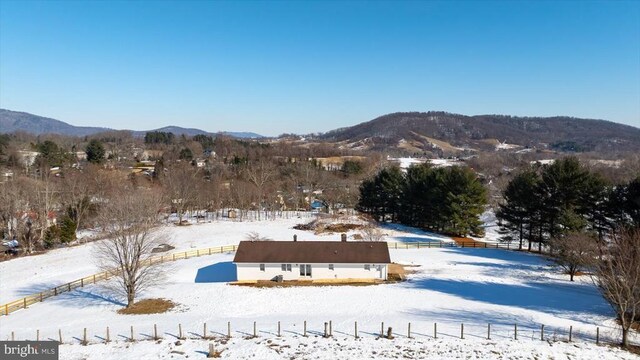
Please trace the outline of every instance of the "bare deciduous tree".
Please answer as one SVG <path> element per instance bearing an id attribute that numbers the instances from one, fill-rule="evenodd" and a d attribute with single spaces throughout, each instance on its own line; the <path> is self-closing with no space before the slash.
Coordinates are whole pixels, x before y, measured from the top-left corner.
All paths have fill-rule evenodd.
<path id="1" fill-rule="evenodd" d="M 276 174 L 277 170 L 273 163 L 261 158 L 257 161 L 248 163 L 245 170 L 246 177 L 249 182 L 255 186 L 258 193 L 258 219 L 261 219 L 260 214 L 261 212 L 265 186 L 269 183 Z"/>
<path id="2" fill-rule="evenodd" d="M 187 210 L 194 206 L 199 196 L 198 187 L 198 183 L 200 180 L 199 175 L 197 170 L 187 163 L 181 163 L 170 168 L 166 175 L 165 182 L 166 190 L 168 194 L 171 205 L 175 210 L 178 217 L 178 225 L 182 225 L 182 221 Z"/>
<path id="3" fill-rule="evenodd" d="M 597 238 L 589 234 L 580 232 L 573 232 L 564 236 L 552 238 L 550 244 L 556 263 L 562 267 L 570 277 L 570 281 L 574 281 L 574 276 L 579 272 L 589 266 L 594 264 L 597 251 Z"/>
<path id="4" fill-rule="evenodd" d="M 248 234 L 247 232 L 245 239 L 248 241 L 272 241 L 272 239 L 266 236 L 261 235 L 257 232 L 249 232 Z"/>
<path id="5" fill-rule="evenodd" d="M 369 224 L 364 227 L 360 230 L 360 236 L 362 237 L 362 241 L 369 241 L 378 242 L 383 240 L 384 236 L 384 235 L 380 229 L 374 225 L 373 224 Z"/>
<path id="6" fill-rule="evenodd" d="M 618 316 L 622 329 L 622 347 L 628 347 L 628 335 L 632 325 L 640 310 L 640 228 L 619 231 L 619 233 L 612 233 L 609 242 L 600 244 L 600 260 L 597 265 L 595 280 L 601 292 Z"/>
<path id="7" fill-rule="evenodd" d="M 119 196 L 111 198 L 103 207 L 99 218 L 108 236 L 106 240 L 98 241 L 95 246 L 98 263 L 103 270 L 110 271 L 115 275 L 114 290 L 127 298 L 127 307 L 131 306 L 139 292 L 163 279 L 164 272 L 160 263 L 150 261 L 152 254 L 152 249 L 161 243 L 165 243 L 164 238 L 156 228 L 160 220 L 158 213 L 161 205 L 160 195 L 148 190 L 134 190 L 129 188 L 122 191 Z"/>

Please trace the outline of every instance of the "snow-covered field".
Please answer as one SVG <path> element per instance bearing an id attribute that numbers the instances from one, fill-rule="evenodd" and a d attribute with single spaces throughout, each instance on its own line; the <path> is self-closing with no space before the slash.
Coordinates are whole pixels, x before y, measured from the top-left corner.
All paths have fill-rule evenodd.
<path id="1" fill-rule="evenodd" d="M 352 359 L 405 357 L 414 358 L 635 358 L 629 354 L 593 344 L 596 327 L 600 327 L 600 339 L 618 337 L 611 310 L 588 278 L 580 276 L 574 284 L 544 257 L 525 253 L 492 249 L 433 248 L 429 249 L 391 250 L 392 261 L 417 266 L 407 282 L 369 286 L 346 286 L 258 288 L 227 285 L 236 278 L 231 254 L 220 254 L 177 261 L 171 264 L 167 283 L 146 293 L 143 297 L 164 297 L 180 305 L 167 314 L 126 316 L 115 313 L 123 305 L 99 284 L 84 287 L 0 318 L 0 338 L 35 339 L 37 329 L 41 339 L 57 340 L 59 328 L 66 344 L 61 347 L 61 359 L 102 359 L 183 357 L 170 350 L 179 350 L 192 357 L 206 357 L 207 341 L 197 340 L 207 322 L 208 335 L 221 336 L 227 333 L 227 322 L 231 322 L 232 340 L 217 347 L 225 358 L 288 358 Z M 96 272 L 90 253 L 93 245 L 89 244 L 0 263 L 0 300 L 5 301 Z M 216 222 L 184 227 L 168 226 L 165 230 L 179 250 L 237 243 L 244 238 L 247 232 L 254 231 L 276 240 L 290 240 L 295 233 L 299 240 L 314 239 L 337 240 L 340 234 L 320 235 L 292 229 L 298 223 L 311 220 L 295 218 L 260 222 Z M 390 241 L 439 241 L 438 236 L 403 227 L 383 228 Z M 157 344 L 152 341 L 126 342 L 132 325 L 137 340 L 149 339 L 154 323 L 164 340 Z M 396 340 L 377 339 L 382 321 L 398 335 Z M 318 337 L 327 321 L 332 321 L 334 338 L 329 340 Z M 190 340 L 174 346 L 179 323 Z M 552 340 L 567 340 L 569 326 L 573 326 L 574 343 L 556 342 Z M 85 327 L 88 333 L 89 346 L 78 345 Z M 106 326 L 110 327 L 112 343 L 103 345 Z M 260 337 L 256 339 L 243 339 L 253 333 L 254 320 Z M 360 340 L 353 339 L 354 321 L 358 321 Z M 307 321 L 309 338 L 302 338 L 303 321 Z M 546 342 L 540 341 L 540 327 L 544 323 Z M 405 338 L 410 321 L 414 339 Z M 460 341 L 460 323 L 464 323 L 465 339 Z M 276 336 L 278 320 L 282 327 L 282 338 Z M 434 323 L 438 323 L 438 339 L 433 338 Z M 491 323 L 491 340 L 487 340 L 487 323 Z M 518 327 L 518 340 L 513 340 L 515 323 Z"/>

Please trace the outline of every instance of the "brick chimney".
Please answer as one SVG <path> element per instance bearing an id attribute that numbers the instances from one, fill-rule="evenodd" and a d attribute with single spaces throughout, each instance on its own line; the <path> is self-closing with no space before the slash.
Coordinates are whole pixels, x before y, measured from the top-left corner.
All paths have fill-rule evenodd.
<path id="1" fill-rule="evenodd" d="M 347 235 L 346 233 L 342 233 L 341 236 L 341 240 L 342 242 L 346 242 L 347 240 Z"/>
<path id="2" fill-rule="evenodd" d="M 293 241 L 296 242 L 297 242 L 297 236 L 295 233 L 293 236 Z"/>

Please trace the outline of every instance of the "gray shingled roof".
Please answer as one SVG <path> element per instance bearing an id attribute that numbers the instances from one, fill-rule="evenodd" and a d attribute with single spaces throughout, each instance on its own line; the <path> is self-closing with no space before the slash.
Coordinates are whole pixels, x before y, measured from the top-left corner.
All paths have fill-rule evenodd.
<path id="1" fill-rule="evenodd" d="M 235 263 L 353 263 L 376 264 L 390 263 L 390 258 L 387 243 L 383 242 L 302 241 L 301 241 L 241 241 L 233 261 Z"/>

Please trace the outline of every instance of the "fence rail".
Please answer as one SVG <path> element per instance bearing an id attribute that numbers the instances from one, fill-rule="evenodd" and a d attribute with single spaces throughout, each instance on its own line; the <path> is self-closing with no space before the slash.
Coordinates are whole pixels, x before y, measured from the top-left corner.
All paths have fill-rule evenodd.
<path id="1" fill-rule="evenodd" d="M 446 338 L 500 340 L 524 340 L 578 342 L 589 342 L 597 344 L 619 344 L 621 338 L 619 329 L 606 326 L 579 324 L 568 324 L 563 326 L 534 323 L 475 322 L 435 322 L 421 321 L 409 322 L 394 320 L 382 322 L 365 321 L 360 323 L 354 319 L 338 321 L 321 321 L 317 318 L 311 321 L 282 321 L 271 319 L 256 319 L 252 321 L 245 319 L 235 323 L 221 319 L 217 321 L 200 323 L 190 322 L 173 324 L 144 322 L 129 326 L 121 324 L 117 326 L 95 326 L 88 328 L 66 330 L 49 327 L 42 329 L 30 329 L 16 333 L 5 328 L 1 337 L 12 340 L 36 340 L 49 339 L 62 343 L 87 345 L 121 340 L 130 341 L 158 340 L 163 338 L 176 339 L 207 339 L 240 337 L 244 339 L 278 337 L 290 334 L 295 336 L 333 338 L 335 329 L 336 336 L 349 338 L 372 337 L 378 338 L 435 339 Z M 638 344 L 638 333 L 631 333 L 629 340 L 631 344 Z"/>
<path id="2" fill-rule="evenodd" d="M 94 284 L 99 281 L 105 280 L 117 274 L 116 270 L 111 271 L 105 271 L 66 283 L 20 299 L 0 305 L 0 316 L 6 316 L 15 311 L 26 308 L 36 303 L 41 302 L 48 298 L 59 295 L 90 284 Z M 146 260 L 144 264 L 162 263 L 207 255 L 218 254 L 229 252 L 235 252 L 238 245 L 226 245 L 220 246 L 180 252 L 152 257 Z"/>
<path id="3" fill-rule="evenodd" d="M 387 242 L 389 249 L 409 249 L 432 248 L 448 248 L 453 247 L 468 248 L 491 249 L 520 250 L 518 245 L 513 245 L 509 243 L 492 243 L 473 241 L 458 243 L 451 241 L 450 242 L 444 241 L 432 241 L 428 242 L 408 242 L 404 243 L 396 242 Z M 527 251 L 524 247 L 521 251 Z M 534 252 L 538 253 L 538 251 L 530 250 Z"/>
<path id="4" fill-rule="evenodd" d="M 47 290 L 4 304 L 0 305 L 0 316 L 4 316 L 21 309 L 25 309 L 29 306 L 42 301 L 46 299 L 84 286 L 90 284 L 94 284 L 98 281 L 105 280 L 117 274 L 117 271 L 105 271 L 63 284 Z M 387 242 L 389 249 L 454 248 L 458 247 L 467 248 L 477 248 L 496 249 L 517 250 L 518 246 L 512 246 L 508 243 L 493 243 L 471 242 L 458 244 L 454 242 L 438 241 L 432 241 L 428 242 L 409 242 L 405 243 L 393 242 Z M 238 245 L 225 245 L 174 253 L 153 257 L 146 260 L 145 264 L 152 263 L 161 263 L 202 256 L 207 255 L 218 254 L 236 251 Z"/>

